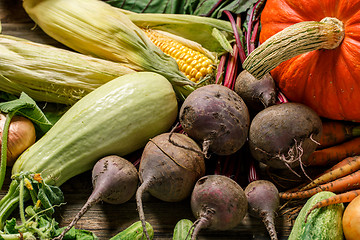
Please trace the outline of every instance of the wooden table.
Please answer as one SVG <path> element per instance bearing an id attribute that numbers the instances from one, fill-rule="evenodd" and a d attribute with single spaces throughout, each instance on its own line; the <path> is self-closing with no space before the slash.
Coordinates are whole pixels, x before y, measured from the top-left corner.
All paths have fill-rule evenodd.
<path id="1" fill-rule="evenodd" d="M 138 220 L 138 216 L 134 199 L 122 205 L 113 205 L 102 203 L 98 204 L 86 213 L 77 224 L 76 227 L 92 231 L 101 239 L 108 239 Z M 23 9 L 20 0 L 0 0 L 0 18 L 2 25 L 2 33 L 31 40 L 36 42 L 45 43 L 60 47 L 65 47 L 46 35 L 43 31 L 32 22 Z M 144 204 L 144 209 L 147 221 L 151 223 L 154 228 L 155 234 L 154 238 L 159 240 L 172 239 L 172 235 L 173 229 L 177 221 L 184 218 L 195 220 L 193 216 L 190 208 L 188 199 L 179 203 L 166 203 L 149 196 Z M 57 210 L 57 220 L 61 226 L 67 225 L 85 202 L 92 190 L 91 181 L 91 173 L 87 172 L 71 179 L 63 185 L 61 187 L 64 193 L 67 204 Z M 232 231 L 220 232 L 202 230 L 198 240 L 223 239 L 269 239 L 268 235 L 263 225 L 259 220 L 246 216 L 242 223 Z M 291 229 L 291 222 L 285 214 L 276 219 L 276 226 L 280 239 L 286 239 Z M 5 188 L 1 193 L 2 197 L 5 193 L 6 185 Z"/>

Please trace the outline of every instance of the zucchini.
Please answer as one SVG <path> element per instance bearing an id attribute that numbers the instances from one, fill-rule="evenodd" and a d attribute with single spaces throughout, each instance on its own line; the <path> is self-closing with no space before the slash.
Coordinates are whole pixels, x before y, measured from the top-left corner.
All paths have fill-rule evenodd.
<path id="1" fill-rule="evenodd" d="M 111 238 L 109 239 L 112 240 L 140 240 L 145 239 L 145 236 L 143 232 L 143 229 L 141 221 L 137 221 L 127 228 Z M 150 238 L 152 240 L 154 235 L 154 231 L 152 226 L 150 223 L 146 222 L 146 228 Z"/>
<path id="2" fill-rule="evenodd" d="M 175 226 L 173 233 L 173 240 L 190 240 L 191 238 L 192 233 L 194 229 L 194 225 L 192 221 L 188 219 L 180 219 Z"/>
<path id="3" fill-rule="evenodd" d="M 321 200 L 326 199 L 336 194 L 328 191 L 323 191 L 316 194 L 309 199 L 301 210 L 299 214 L 296 219 L 288 240 L 343 240 L 342 217 L 344 209 L 344 204 L 335 204 L 313 210 L 307 219 L 305 224 L 305 219 L 306 215 L 311 207 Z"/>
<path id="4" fill-rule="evenodd" d="M 25 172 L 40 173 L 46 184 L 59 186 L 69 179 L 92 168 L 96 161 L 102 157 L 112 154 L 123 156 L 143 147 L 150 138 L 168 130 L 175 121 L 178 113 L 178 106 L 175 93 L 169 81 L 164 77 L 158 74 L 150 72 L 135 72 L 117 78 L 99 87 L 74 104 L 54 125 L 48 132 L 22 154 L 15 163 L 12 170 L 13 175 Z M 11 196 L 9 192 L 0 202 L 0 224 L 7 212 L 11 212 L 12 206 L 16 203 L 17 195 Z"/>

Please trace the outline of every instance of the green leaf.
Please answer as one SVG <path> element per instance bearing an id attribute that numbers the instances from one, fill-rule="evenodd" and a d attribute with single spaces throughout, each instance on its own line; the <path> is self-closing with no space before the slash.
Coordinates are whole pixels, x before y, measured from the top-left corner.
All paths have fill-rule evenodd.
<path id="1" fill-rule="evenodd" d="M 216 0 L 201 0 L 198 4 L 193 13 L 194 15 L 205 16 L 215 18 L 220 18 L 221 16 L 221 12 L 219 15 L 219 13 L 223 7 L 227 5 L 231 0 L 222 1 Z"/>
<path id="2" fill-rule="evenodd" d="M 87 230 L 79 229 L 75 229 L 76 233 L 76 240 L 96 240 L 98 239 L 95 234 Z"/>
<path id="3" fill-rule="evenodd" d="M 29 119 L 36 125 L 45 133 L 46 132 L 52 127 L 52 123 L 47 119 L 45 115 L 42 111 L 37 105 L 35 101 L 26 94 L 27 93 L 22 92 L 19 98 L 14 100 L 9 101 L 0 103 L 0 111 L 6 113 L 15 112 Z"/>
<path id="4" fill-rule="evenodd" d="M 105 2 L 113 6 L 134 12 L 139 13 L 172 13 L 181 14 L 185 13 L 184 11 L 184 7 L 185 1 L 183 0 L 149 0 L 145 1 L 131 0 L 110 0 Z"/>
<path id="5" fill-rule="evenodd" d="M 60 188 L 56 186 L 48 185 L 45 183 L 43 183 L 42 189 L 46 195 L 48 199 L 52 205 L 58 205 L 64 202 L 64 197 L 63 193 Z"/>
<path id="6" fill-rule="evenodd" d="M 96 240 L 98 239 L 95 234 L 89 231 L 80 229 L 75 229 L 73 226 L 65 235 L 63 239 L 64 240 Z M 61 228 L 57 229 L 56 229 L 54 238 L 55 237 L 61 234 L 66 227 Z"/>
<path id="7" fill-rule="evenodd" d="M 212 36 L 217 40 L 224 49 L 232 55 L 233 55 L 233 49 L 229 41 L 227 40 L 226 36 L 216 28 L 214 28 L 212 32 Z"/>
<path id="8" fill-rule="evenodd" d="M 194 15 L 207 16 L 215 18 L 221 18 L 222 16 L 223 11 L 227 10 L 234 14 L 241 14 L 245 12 L 254 5 L 257 1 L 258 0 L 229 0 L 225 1 L 213 0 L 203 0 L 198 3 L 198 4 L 196 8 L 193 13 Z"/>
<path id="9" fill-rule="evenodd" d="M 7 234 L 14 234 L 18 233 L 18 230 L 16 228 L 16 219 L 14 218 L 11 219 L 6 221 L 5 227 L 4 228 L 4 232 Z"/>
<path id="10" fill-rule="evenodd" d="M 16 112 L 21 110 L 22 109 L 27 108 L 34 109 L 35 107 L 32 101 L 29 101 L 26 94 L 24 94 L 23 97 L 21 95 L 19 99 L 12 100 L 7 102 L 4 102 L 0 103 L 0 110 L 5 113 Z"/>
<path id="11" fill-rule="evenodd" d="M 235 14 L 240 14 L 246 12 L 248 12 L 246 11 L 254 6 L 254 4 L 259 0 L 238 0 L 234 1 L 230 1 L 230 3 L 222 8 L 219 12 L 219 14 L 223 13 L 221 12 L 227 10 Z M 217 16 L 220 17 L 220 15 Z"/>

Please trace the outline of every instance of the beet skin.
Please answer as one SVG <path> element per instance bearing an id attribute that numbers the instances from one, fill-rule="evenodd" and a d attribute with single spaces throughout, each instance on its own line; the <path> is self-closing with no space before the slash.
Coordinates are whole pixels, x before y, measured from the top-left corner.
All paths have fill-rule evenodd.
<path id="1" fill-rule="evenodd" d="M 248 109 L 241 97 L 230 89 L 222 85 L 216 84 L 211 84 L 199 88 L 192 92 L 185 100 L 180 110 L 179 119 L 184 131 L 192 138 L 202 144 L 204 154 L 207 155 L 208 151 L 219 155 L 229 155 L 235 153 L 243 146 L 247 139 L 250 120 Z"/>

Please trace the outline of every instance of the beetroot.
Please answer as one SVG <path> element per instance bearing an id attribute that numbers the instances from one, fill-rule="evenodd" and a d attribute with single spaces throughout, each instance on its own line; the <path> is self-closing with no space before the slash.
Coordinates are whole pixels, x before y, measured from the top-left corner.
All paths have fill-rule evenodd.
<path id="1" fill-rule="evenodd" d="M 142 203 L 142 196 L 144 192 L 148 192 L 153 196 L 161 200 L 169 202 L 176 202 L 181 201 L 190 196 L 193 188 L 197 180 L 205 174 L 205 164 L 203 155 L 200 148 L 195 141 L 183 134 L 177 133 L 163 133 L 150 140 L 145 147 L 142 154 L 139 169 L 139 175 L 141 184 L 136 193 L 136 201 L 140 219 L 142 223 L 145 235 L 149 239 L 145 226 L 145 218 Z"/>
<path id="2" fill-rule="evenodd" d="M 307 159 L 315 150 L 319 142 L 322 130 L 322 123 L 320 118 L 311 108 L 299 103 L 289 103 L 289 102 L 268 107 L 258 113 L 253 119 L 250 126 L 249 135 L 249 146 L 252 156 L 257 160 L 264 163 L 269 167 L 277 169 L 282 169 L 287 168 L 293 171 L 295 167 L 302 166 L 303 159 Z"/>
<path id="3" fill-rule="evenodd" d="M 186 133 L 192 138 L 202 144 L 204 154 L 207 155 L 209 151 L 219 155 L 229 155 L 234 153 L 240 149 L 244 144 L 247 138 L 250 121 L 250 117 L 247 107 L 241 97 L 237 95 L 234 91 L 222 85 L 216 84 L 211 84 L 199 88 L 192 92 L 185 100 L 180 110 L 179 117 L 181 125 Z"/>
<path id="4" fill-rule="evenodd" d="M 196 238 L 200 230 L 205 228 L 215 230 L 229 230 L 237 226 L 244 218 L 247 212 L 248 205 L 246 196 L 242 188 L 233 180 L 228 177 L 221 175 L 209 175 L 203 177 L 198 180 L 193 190 L 191 197 L 191 208 L 194 215 L 198 220 L 195 222 L 195 226 L 192 237 L 193 240 Z"/>
<path id="5" fill-rule="evenodd" d="M 277 235 L 275 227 L 275 221 L 276 211 L 278 210 L 280 203 L 280 199 L 278 190 L 275 185 L 271 182 L 266 180 L 257 180 L 252 182 L 245 188 L 245 192 L 248 202 L 248 211 L 249 215 L 259 218 L 262 220 L 270 236 L 271 240 L 278 240 Z"/>
<path id="6" fill-rule="evenodd" d="M 276 89 L 275 82 L 269 73 L 265 75 L 262 79 L 257 79 L 251 74 L 247 70 L 243 70 L 238 76 L 236 80 L 234 91 L 243 99 L 248 107 L 253 110 L 258 111 L 275 104 L 277 99 L 276 96 Z"/>
<path id="7" fill-rule="evenodd" d="M 62 233 L 54 239 L 62 239 L 64 236 L 92 206 L 100 201 L 103 201 L 112 204 L 121 204 L 127 202 L 136 192 L 139 180 L 137 171 L 133 164 L 121 157 L 114 155 L 110 155 L 99 160 L 94 166 L 92 172 L 92 177 L 93 191 L 85 204 Z"/>

